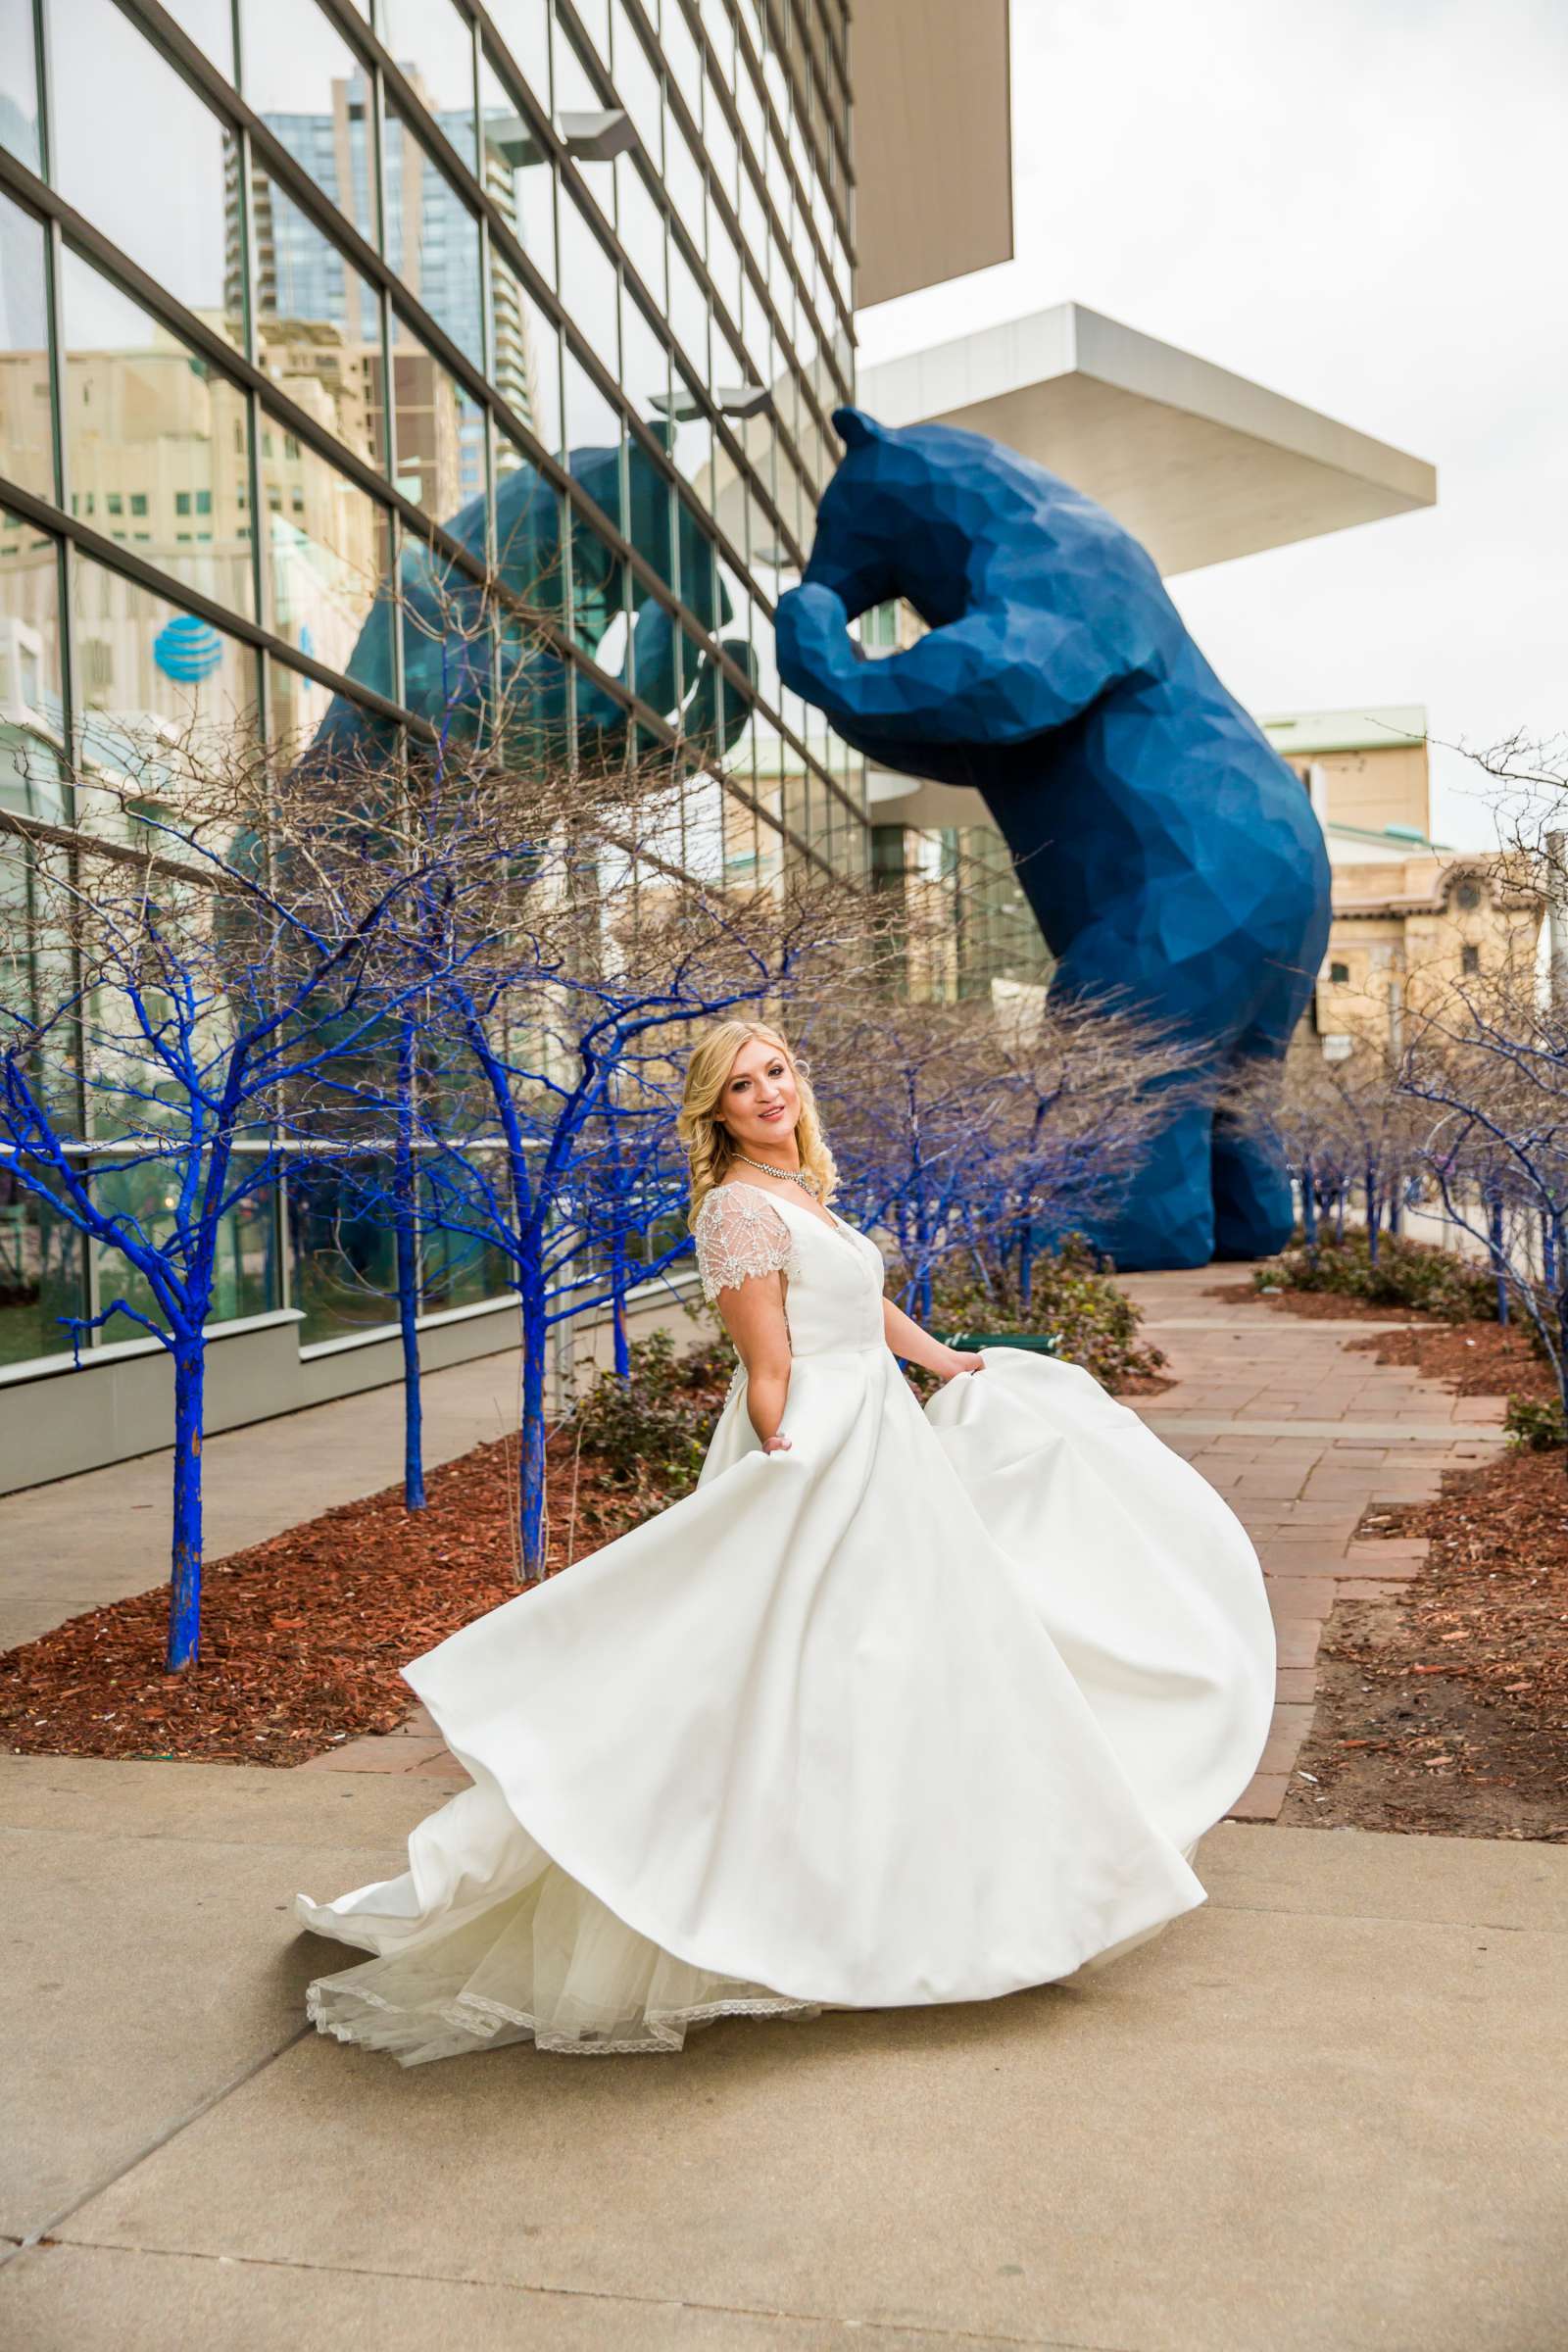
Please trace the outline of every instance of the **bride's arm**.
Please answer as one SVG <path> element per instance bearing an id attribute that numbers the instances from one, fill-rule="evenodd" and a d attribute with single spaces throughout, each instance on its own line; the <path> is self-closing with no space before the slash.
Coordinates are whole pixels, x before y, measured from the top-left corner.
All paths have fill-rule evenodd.
<path id="1" fill-rule="evenodd" d="M 947 1379 L 961 1373 L 984 1369 L 980 1354 L 956 1350 L 939 1343 L 890 1298 L 883 1298 L 884 1328 L 887 1346 L 894 1354 Z"/>
<path id="2" fill-rule="evenodd" d="M 747 1372 L 747 1411 L 764 1451 L 787 1450 L 791 1443 L 780 1427 L 789 1388 L 792 1357 L 783 1298 L 784 1276 L 777 1272 L 750 1276 L 737 1286 L 720 1288 L 715 1296 L 718 1311 Z"/>

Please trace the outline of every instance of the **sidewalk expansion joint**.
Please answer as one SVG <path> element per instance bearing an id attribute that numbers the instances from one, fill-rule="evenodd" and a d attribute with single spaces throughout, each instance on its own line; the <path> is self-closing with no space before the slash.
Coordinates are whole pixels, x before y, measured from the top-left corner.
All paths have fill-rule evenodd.
<path id="1" fill-rule="evenodd" d="M 1132 1406 L 1147 1420 L 1161 1423 L 1161 1429 L 1196 1435 L 1244 1435 L 1261 1438 L 1335 1439 L 1384 1446 L 1396 1443 L 1449 1446 L 1470 1444 L 1504 1445 L 1511 1441 L 1502 1426 L 1489 1423 L 1409 1423 L 1369 1420 L 1275 1420 L 1259 1418 L 1217 1418 L 1161 1407 L 1156 1400 L 1132 1400 Z"/>
<path id="2" fill-rule="evenodd" d="M 260 2074 L 316 2030 L 306 2022 L 290 2033 L 285 2039 L 224 2081 L 97 2178 L 0 2255 L 0 2272 L 21 2254 L 33 2249 L 41 2240 L 57 2235 L 63 2224 Z"/>
<path id="3" fill-rule="evenodd" d="M 382 2269 L 364 2264 L 294 2261 L 281 2257 L 209 2252 L 206 2248 L 129 2245 L 122 2241 L 77 2235 L 61 2241 L 63 2245 L 110 2254 L 124 2253 L 155 2259 L 207 2262 L 231 2268 L 372 2279 L 545 2297 L 560 2301 L 777 2323 L 788 2327 L 852 2328 L 873 2339 L 878 2333 L 893 2334 L 906 2342 L 911 2332 L 946 2343 L 1017 2346 L 1019 2352 L 1139 2352 L 1138 2346 L 1109 2340 L 1016 2334 L 1006 2329 L 950 2327 L 939 2321 L 886 2320 L 772 2305 L 753 2305 L 640 2294 L 632 2290 L 567 2285 L 480 2274 Z"/>

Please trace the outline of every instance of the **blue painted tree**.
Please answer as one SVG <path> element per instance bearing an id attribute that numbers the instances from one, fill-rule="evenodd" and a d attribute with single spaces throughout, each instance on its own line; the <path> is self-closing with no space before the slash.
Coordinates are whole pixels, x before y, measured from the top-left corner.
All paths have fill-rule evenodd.
<path id="1" fill-rule="evenodd" d="M 1074 1005 L 1005 1013 L 982 999 L 951 1004 L 882 1004 L 847 1015 L 835 1006 L 814 1022 L 808 1039 L 846 1200 L 856 1220 L 896 1240 L 905 1278 L 900 1300 L 918 1317 L 931 1315 L 937 1280 L 960 1259 L 988 1291 L 996 1290 L 995 1267 L 1009 1260 L 1021 1306 L 1027 1309 L 1034 1253 L 1114 1212 L 1130 1181 L 1153 1119 L 1152 1082 L 1183 1063 L 1183 1044 L 1138 1016 Z"/>
<path id="2" fill-rule="evenodd" d="M 598 806 L 580 776 L 569 828 L 534 842 L 526 875 L 452 902 L 439 989 L 443 1082 L 439 1100 L 421 1102 L 417 1126 L 428 1217 L 445 1233 L 490 1248 L 507 1266 L 520 1311 L 522 1357 L 519 1507 L 521 1575 L 530 1583 L 546 1572 L 545 1480 L 550 1339 L 558 1327 L 624 1300 L 635 1235 L 637 1280 L 650 1282 L 691 1250 L 682 1215 L 686 1186 L 672 1143 L 685 1043 L 699 1023 L 750 1008 L 774 1010 L 797 990 L 845 971 L 876 932 L 875 908 L 855 887 L 797 875 L 774 894 L 721 895 L 692 883 L 643 854 L 664 824 L 663 795 L 623 774 L 606 780 Z"/>
<path id="3" fill-rule="evenodd" d="M 171 1355 L 175 1389 L 170 1668 L 182 1669 L 198 1654 L 202 1559 L 202 1451 L 206 1356 L 222 1245 L 237 1219 L 269 1200 L 291 1159 L 323 1163 L 372 1145 L 381 1095 L 366 1084 L 405 1004 L 429 984 L 427 969 L 400 981 L 385 959 L 400 931 L 393 918 L 429 894 L 431 871 L 366 855 L 335 808 L 326 808 L 321 837 L 335 853 L 293 871 L 283 890 L 241 813 L 265 801 L 266 767 L 211 779 L 162 741 L 148 752 L 142 776 L 109 785 L 89 773 L 76 786 L 87 819 L 70 844 L 22 831 L 4 835 L 7 988 L 0 995 L 0 1151 L 14 1182 L 98 1251 L 105 1301 L 94 1314 L 65 1319 L 74 1345 L 92 1328 L 135 1329 L 154 1338 Z"/>
<path id="4" fill-rule="evenodd" d="M 1449 1223 L 1489 1264 L 1497 1287 L 1499 1322 L 1519 1308 L 1551 1365 L 1564 1414 L 1568 1421 L 1568 1005 L 1542 1000 L 1532 961 L 1456 984 L 1415 1017 L 1396 1079 L 1399 1094 L 1427 1117 L 1420 1161 L 1436 1186 Z"/>

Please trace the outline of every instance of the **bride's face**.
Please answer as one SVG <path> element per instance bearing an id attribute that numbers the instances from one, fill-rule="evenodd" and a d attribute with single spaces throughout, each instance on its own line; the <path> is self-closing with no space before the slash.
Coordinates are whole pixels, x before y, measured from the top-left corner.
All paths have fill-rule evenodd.
<path id="1" fill-rule="evenodd" d="M 714 1111 L 717 1118 L 743 1152 L 766 1144 L 776 1145 L 790 1136 L 799 1122 L 801 1106 L 795 1076 L 786 1055 L 763 1040 L 750 1039 L 738 1050 Z"/>

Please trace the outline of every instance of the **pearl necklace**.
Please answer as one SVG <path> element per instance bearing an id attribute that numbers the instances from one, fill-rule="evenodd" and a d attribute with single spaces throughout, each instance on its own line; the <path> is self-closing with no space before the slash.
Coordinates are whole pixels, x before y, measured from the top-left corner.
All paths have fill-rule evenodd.
<path id="1" fill-rule="evenodd" d="M 765 1163 L 761 1163 L 737 1151 L 732 1156 L 741 1163 L 772 1176 L 795 1182 L 814 1198 L 818 1190 L 817 1180 L 806 1171 L 792 1171 L 771 1167 Z"/>

